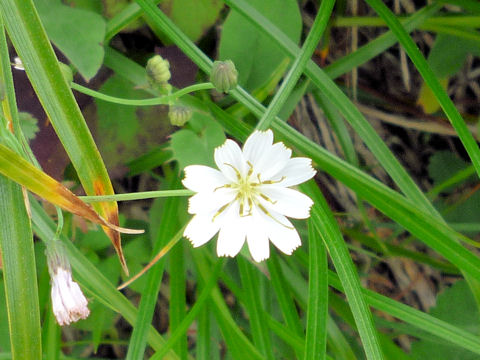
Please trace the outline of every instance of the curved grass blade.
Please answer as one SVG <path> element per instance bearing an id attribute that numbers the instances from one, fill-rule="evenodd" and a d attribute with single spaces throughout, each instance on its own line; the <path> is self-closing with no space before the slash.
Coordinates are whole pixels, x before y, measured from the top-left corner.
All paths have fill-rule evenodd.
<path id="1" fill-rule="evenodd" d="M 143 233 L 143 230 L 135 230 L 125 229 L 110 223 L 102 217 L 96 213 L 92 207 L 81 200 L 65 187 L 61 184 L 31 164 L 16 153 L 0 143 L 0 172 L 7 177 L 52 203 L 59 206 L 65 210 L 101 225 L 107 227 L 113 231 L 133 234 Z"/>
<path id="2" fill-rule="evenodd" d="M 80 110 L 61 72 L 58 62 L 35 9 L 32 0 L 1 0 L 0 9 L 3 14 L 8 34 L 24 65 L 27 74 L 56 132 L 77 172 L 85 191 L 89 195 L 109 195 L 114 193 L 107 171 Z M 118 208 L 116 202 L 106 202 L 93 205 L 94 207 L 109 224 L 118 225 Z M 115 247 L 124 271 L 128 273 L 121 246 L 121 241 L 119 233 L 107 227 L 103 227 Z"/>

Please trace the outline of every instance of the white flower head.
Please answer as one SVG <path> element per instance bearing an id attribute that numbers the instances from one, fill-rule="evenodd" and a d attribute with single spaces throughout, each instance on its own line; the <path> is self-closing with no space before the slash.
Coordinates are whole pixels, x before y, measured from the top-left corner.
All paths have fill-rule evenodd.
<path id="1" fill-rule="evenodd" d="M 13 61 L 12 65 L 15 69 L 24 71 L 25 69 L 23 64 L 21 60 L 17 55 L 14 59 L 14 63 Z"/>
<path id="2" fill-rule="evenodd" d="M 87 306 L 88 302 L 77 283 L 73 281 L 70 269 L 65 269 L 61 267 L 57 267 L 51 281 L 52 282 L 51 295 L 53 311 L 59 325 L 63 326 L 88 317 L 90 312 Z"/>
<path id="3" fill-rule="evenodd" d="M 298 233 L 287 217 L 302 219 L 310 217 L 310 209 L 313 203 L 309 197 L 291 188 L 312 178 L 316 172 L 312 167 L 310 158 L 291 158 L 291 150 L 285 147 L 282 142 L 273 144 L 273 134 L 271 130 L 254 132 L 247 140 L 242 149 L 232 140 L 228 140 L 221 146 L 215 149 L 214 159 L 219 170 L 200 165 L 186 166 L 183 183 L 185 187 L 196 192 L 189 200 L 189 214 L 195 214 L 183 233 L 195 247 L 205 244 L 218 232 L 217 251 L 218 256 L 234 256 L 238 254 L 246 240 L 253 259 L 259 263 L 269 257 L 269 241 L 286 254 L 290 255 L 301 243 Z"/>

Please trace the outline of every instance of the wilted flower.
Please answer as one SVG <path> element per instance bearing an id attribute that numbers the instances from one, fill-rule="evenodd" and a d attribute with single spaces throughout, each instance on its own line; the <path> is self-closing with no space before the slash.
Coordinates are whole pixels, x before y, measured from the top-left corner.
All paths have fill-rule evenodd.
<path id="1" fill-rule="evenodd" d="M 88 302 L 77 283 L 72 280 L 71 271 L 61 268 L 57 268 L 55 274 L 52 279 L 52 284 L 51 295 L 53 311 L 59 325 L 63 326 L 88 317 L 90 312 L 87 306 Z"/>
<path id="2" fill-rule="evenodd" d="M 207 243 L 218 231 L 217 252 L 218 256 L 234 256 L 238 254 L 246 240 L 253 259 L 258 262 L 269 258 L 269 240 L 280 250 L 286 254 L 290 254 L 302 243 L 298 233 L 287 217 L 301 219 L 309 217 L 313 202 L 308 196 L 290 188 L 311 179 L 316 173 L 311 164 L 311 160 L 307 158 L 291 158 L 291 150 L 285 147 L 283 143 L 273 144 L 273 133 L 269 130 L 265 132 L 256 131 L 246 140 L 243 150 L 232 140 L 228 140 L 215 150 L 214 159 L 220 171 L 206 166 L 198 165 L 186 166 L 185 171 L 184 186 L 198 193 L 190 198 L 188 212 L 195 215 L 185 229 L 184 235 L 197 247 Z"/>
<path id="3" fill-rule="evenodd" d="M 62 243 L 57 240 L 53 240 L 46 243 L 47 247 L 46 253 L 49 272 L 51 279 L 51 295 L 53 312 L 59 325 L 63 326 L 79 320 L 87 318 L 90 312 L 87 306 L 88 302 L 77 283 L 73 281 L 70 265 Z"/>

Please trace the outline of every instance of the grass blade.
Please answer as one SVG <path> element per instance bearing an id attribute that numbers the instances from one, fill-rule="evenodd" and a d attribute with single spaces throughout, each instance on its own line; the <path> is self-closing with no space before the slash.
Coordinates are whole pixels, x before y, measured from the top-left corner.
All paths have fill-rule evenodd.
<path id="1" fill-rule="evenodd" d="M 39 303 L 32 230 L 25 206 L 24 198 L 20 186 L 0 175 L 0 210 L 3 215 L 0 219 L 0 246 L 3 266 L 3 270 L 10 335 L 12 359 L 42 359 Z"/>
<path id="2" fill-rule="evenodd" d="M 310 219 L 308 227 L 309 235 L 309 275 L 308 280 L 309 284 L 306 331 L 305 350 L 305 360 L 310 359 L 325 359 L 326 353 L 327 320 L 328 308 L 328 266 L 326 250 L 322 240 L 315 228 L 314 225 Z"/>
<path id="3" fill-rule="evenodd" d="M 354 265 L 340 231 L 337 223 L 319 189 L 312 181 L 302 187 L 315 203 L 311 212 L 312 222 L 316 230 L 324 240 L 326 246 L 343 285 L 348 302 L 355 320 L 367 359 L 384 359 L 378 337 L 370 310 L 365 300 L 357 273 Z"/>

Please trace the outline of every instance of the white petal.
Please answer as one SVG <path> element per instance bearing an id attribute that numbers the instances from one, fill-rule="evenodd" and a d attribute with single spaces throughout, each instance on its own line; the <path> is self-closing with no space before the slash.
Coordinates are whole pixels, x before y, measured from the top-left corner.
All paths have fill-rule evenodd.
<path id="1" fill-rule="evenodd" d="M 201 192 L 196 194 L 189 198 L 189 203 L 188 212 L 191 214 L 212 214 L 213 217 L 221 207 L 233 201 L 236 195 L 236 191 L 230 189 L 220 188 L 215 191 L 211 192 Z"/>
<path id="2" fill-rule="evenodd" d="M 286 254 L 291 255 L 294 249 L 301 245 L 301 240 L 296 230 L 291 222 L 285 217 L 279 214 L 272 212 L 269 216 L 259 212 L 264 219 L 264 226 L 272 243 L 280 250 Z"/>
<path id="3" fill-rule="evenodd" d="M 260 262 L 268 258 L 269 258 L 270 253 L 268 236 L 266 232 L 263 218 L 258 216 L 255 212 L 252 216 L 252 220 L 253 224 L 248 228 L 247 235 L 247 241 L 250 253 L 252 257 L 256 262 Z"/>
<path id="4" fill-rule="evenodd" d="M 300 219 L 304 219 L 310 217 L 310 209 L 314 202 L 306 195 L 298 191 L 288 188 L 272 185 L 263 185 L 260 189 L 261 193 L 268 197 L 272 201 L 267 201 L 259 197 L 263 206 L 269 210 L 272 210 L 280 214 L 293 218 Z"/>
<path id="5" fill-rule="evenodd" d="M 265 153 L 269 152 L 272 146 L 273 142 L 273 134 L 271 130 L 266 131 L 256 131 L 251 134 L 246 141 L 243 147 L 243 152 L 246 160 L 250 161 L 254 166 L 261 160 Z"/>
<path id="6" fill-rule="evenodd" d="M 227 140 L 222 146 L 216 148 L 214 155 L 215 161 L 218 167 L 224 176 L 228 178 L 230 182 L 236 182 L 238 179 L 235 169 L 239 172 L 241 176 L 244 176 L 248 170 L 248 167 L 242 152 L 240 148 L 233 140 Z"/>
<path id="7" fill-rule="evenodd" d="M 227 256 L 234 257 L 239 253 L 245 241 L 246 233 L 248 226 L 248 221 L 244 218 L 239 217 L 236 209 L 233 206 L 228 213 L 224 217 L 222 226 L 219 233 L 217 245 L 217 256 Z"/>
<path id="8" fill-rule="evenodd" d="M 260 174 L 261 181 L 269 180 L 286 166 L 287 163 L 291 156 L 291 150 L 285 147 L 283 143 L 277 143 L 272 145 L 273 139 L 273 134 L 271 130 L 264 132 L 255 131 L 247 140 L 243 149 L 245 159 L 251 163 L 255 171 L 255 175 Z"/>
<path id="9" fill-rule="evenodd" d="M 215 169 L 205 166 L 201 165 L 191 165 L 184 168 L 185 173 L 185 177 L 182 181 L 183 185 L 187 188 L 193 191 L 198 192 L 207 191 L 211 191 L 224 185 L 228 182 L 224 175 L 219 171 Z"/>
<path id="10" fill-rule="evenodd" d="M 297 185 L 306 181 L 312 178 L 317 172 L 312 168 L 311 159 L 300 157 L 289 159 L 287 164 L 278 175 L 284 176 L 286 178 L 278 184 L 287 187 Z"/>
<path id="11" fill-rule="evenodd" d="M 220 221 L 212 221 L 214 217 L 210 214 L 206 215 L 202 214 L 203 215 L 195 215 L 189 223 L 186 228 L 183 235 L 190 240 L 194 248 L 202 245 L 209 241 L 218 231 L 220 226 Z"/>

